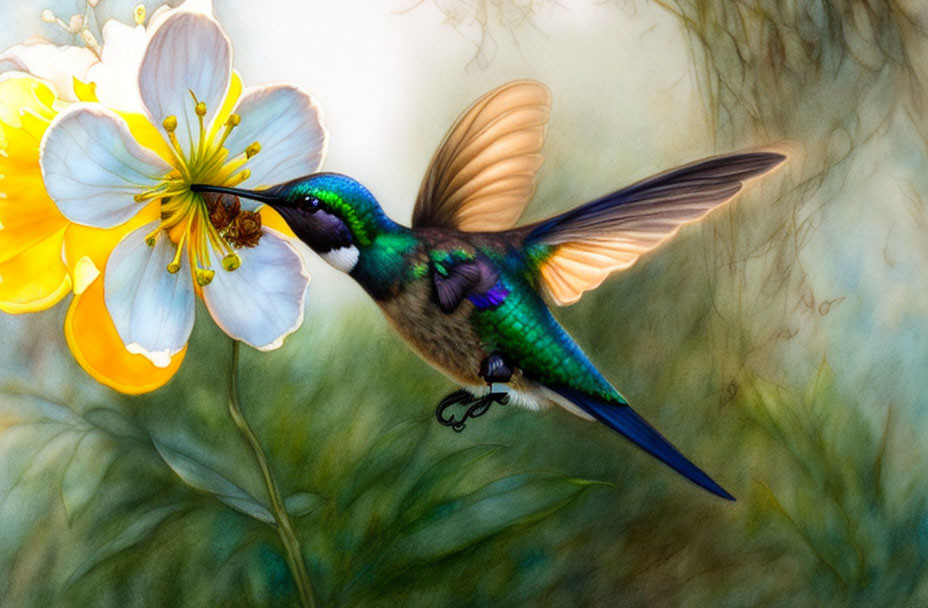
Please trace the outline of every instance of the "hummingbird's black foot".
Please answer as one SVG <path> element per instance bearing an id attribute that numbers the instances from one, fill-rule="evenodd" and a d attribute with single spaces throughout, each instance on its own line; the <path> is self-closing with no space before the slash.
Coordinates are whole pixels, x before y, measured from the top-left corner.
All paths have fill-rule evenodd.
<path id="1" fill-rule="evenodd" d="M 460 404 L 472 403 L 475 399 L 469 392 L 463 389 L 460 389 L 445 396 L 440 402 L 436 408 L 436 417 L 439 423 L 445 426 L 451 426 L 455 431 L 460 432 L 464 427 L 463 420 L 459 422 L 455 419 L 453 415 L 446 417 L 444 412 L 450 407 Z"/>
<path id="2" fill-rule="evenodd" d="M 436 409 L 436 417 L 439 423 L 445 426 L 449 426 L 456 432 L 461 432 L 465 427 L 465 422 L 470 418 L 475 418 L 484 415 L 494 402 L 505 406 L 509 401 L 509 394 L 504 392 L 492 392 L 480 398 L 476 398 L 466 390 L 461 389 L 447 395 L 438 405 Z M 456 405 L 461 405 L 467 408 L 459 420 L 453 414 L 446 416 L 446 409 Z"/>

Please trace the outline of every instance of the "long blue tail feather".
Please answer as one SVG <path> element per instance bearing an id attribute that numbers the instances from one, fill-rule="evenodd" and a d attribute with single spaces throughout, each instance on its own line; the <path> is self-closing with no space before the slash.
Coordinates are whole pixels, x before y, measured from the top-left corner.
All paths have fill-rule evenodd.
<path id="1" fill-rule="evenodd" d="M 629 406 L 603 401 L 566 387 L 548 387 L 556 392 L 598 420 L 619 433 L 643 450 L 667 465 L 694 483 L 722 498 L 732 501 L 736 499 L 685 457 L 655 429 Z"/>

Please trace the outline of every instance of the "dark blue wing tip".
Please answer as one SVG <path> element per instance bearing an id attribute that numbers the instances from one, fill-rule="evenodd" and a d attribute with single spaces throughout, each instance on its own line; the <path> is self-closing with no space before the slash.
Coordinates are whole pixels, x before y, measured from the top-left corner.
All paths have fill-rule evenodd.
<path id="1" fill-rule="evenodd" d="M 655 429 L 628 405 L 604 402 L 571 389 L 557 388 L 556 391 L 608 426 L 622 435 L 644 451 L 656 458 L 695 484 L 723 499 L 735 502 L 735 498 L 683 455 Z"/>

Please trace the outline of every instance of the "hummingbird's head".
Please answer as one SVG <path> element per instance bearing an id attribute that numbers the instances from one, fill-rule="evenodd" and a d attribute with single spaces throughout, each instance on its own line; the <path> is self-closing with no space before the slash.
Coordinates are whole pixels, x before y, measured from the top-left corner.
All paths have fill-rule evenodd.
<path id="1" fill-rule="evenodd" d="M 373 239 L 382 224 L 389 222 L 373 195 L 357 181 L 344 175 L 332 173 L 320 173 L 299 178 L 261 190 L 247 190 L 198 184 L 191 186 L 192 191 L 225 193 L 262 202 L 276 210 L 300 239 L 332 265 L 345 272 L 351 272 L 357 263 L 360 253 Z"/>

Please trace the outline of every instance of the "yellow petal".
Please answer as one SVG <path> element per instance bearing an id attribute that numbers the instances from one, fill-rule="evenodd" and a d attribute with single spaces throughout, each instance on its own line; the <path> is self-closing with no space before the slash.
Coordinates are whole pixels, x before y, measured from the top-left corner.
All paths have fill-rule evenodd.
<path id="1" fill-rule="evenodd" d="M 214 119 L 208 135 L 208 140 L 211 141 L 224 129 L 226 121 L 240 98 L 242 90 L 242 83 L 240 75 L 233 68 L 228 91 L 221 107 Z"/>
<path id="2" fill-rule="evenodd" d="M 38 311 L 51 307 L 63 298 L 71 288 L 71 282 L 61 258 L 61 251 L 66 221 L 45 193 L 39 165 L 39 142 L 55 112 L 52 108 L 55 98 L 54 92 L 43 82 L 30 76 L 8 78 L 0 83 L 0 226 L 0 310 L 13 314 Z"/>
<path id="3" fill-rule="evenodd" d="M 274 229 L 291 238 L 296 238 L 294 233 L 287 224 L 285 220 L 275 210 L 265 204 L 259 211 L 262 221 L 262 225 Z"/>
<path id="4" fill-rule="evenodd" d="M 84 292 L 97 278 L 104 268 L 111 251 L 125 235 L 139 227 L 159 218 L 160 206 L 159 201 L 152 201 L 135 216 L 126 223 L 111 229 L 102 229 L 73 224 L 69 224 L 64 234 L 64 260 L 72 275 L 72 279 L 76 293 Z"/>
<path id="5" fill-rule="evenodd" d="M 164 385 L 177 371 L 186 353 L 186 347 L 174 356 L 166 368 L 157 368 L 144 356 L 130 353 L 126 350 L 105 307 L 103 295 L 103 281 L 98 280 L 91 283 L 82 294 L 75 296 L 69 308 L 64 327 L 66 340 L 77 362 L 97 381 L 118 391 L 129 394 L 138 394 L 152 391 Z"/>
<path id="6" fill-rule="evenodd" d="M 48 128 L 53 117 L 49 117 L 31 109 L 22 109 L 19 118 L 23 129 L 37 141 L 41 141 L 43 135 Z"/>
<path id="7" fill-rule="evenodd" d="M 15 314 L 43 310 L 52 306 L 62 299 L 70 290 L 71 284 L 66 268 L 61 258 L 61 252 L 64 232 L 63 228 L 12 258 L 0 263 L 0 311 Z"/>
<path id="8" fill-rule="evenodd" d="M 96 83 L 92 82 L 86 83 L 80 80 L 76 76 L 72 76 L 73 80 L 73 87 L 75 95 L 79 101 L 88 102 L 99 102 L 96 92 Z"/>
<path id="9" fill-rule="evenodd" d="M 167 143 L 158 129 L 147 117 L 136 113 L 115 111 L 127 122 L 130 132 L 139 144 L 157 154 L 167 163 L 173 166 L 175 163 L 174 157 Z"/>
<path id="10" fill-rule="evenodd" d="M 18 126 L 12 126 L 0 121 L 0 150 L 2 150 L 0 161 L 5 167 L 4 172 L 8 175 L 16 172 L 11 169 L 28 172 L 32 171 L 33 167 L 38 168 L 38 162 L 39 140 Z M 0 109 L 4 104 L 0 103 Z"/>
<path id="11" fill-rule="evenodd" d="M 64 228 L 68 223 L 45 193 L 37 165 L 35 175 L 0 173 L 0 222 L 4 226 L 0 231 L 0 263 L 10 260 Z M 0 172 L 2 172 L 4 163 L 0 162 Z"/>
<path id="12" fill-rule="evenodd" d="M 47 85 L 31 77 L 16 77 L 0 82 L 0 225 L 0 264 L 18 258 L 30 268 L 34 267 L 21 254 L 42 242 L 66 226 L 66 221 L 45 192 L 39 165 L 39 142 L 54 112 L 51 108 L 55 95 Z M 39 293 L 48 290 L 48 278 L 44 277 L 37 286 Z M 10 265 L 6 265 L 6 274 L 17 274 Z M 60 285 L 60 276 L 55 274 L 55 284 Z"/>
<path id="13" fill-rule="evenodd" d="M 23 111 L 29 110 L 39 117 L 50 121 L 56 113 L 52 108 L 52 104 L 55 100 L 55 93 L 47 84 L 40 80 L 30 76 L 22 76 L 7 79 L 0 82 L 0 120 L 11 127 L 18 128 L 22 126 L 21 117 Z"/>
<path id="14" fill-rule="evenodd" d="M 83 264 L 85 270 L 89 269 L 88 262 L 80 262 L 85 258 L 102 272 L 110 253 L 123 237 L 137 228 L 158 219 L 160 212 L 160 202 L 152 201 L 127 222 L 114 228 L 93 228 L 76 224 L 69 224 L 64 234 L 64 260 L 73 276 L 75 286 L 81 283 L 76 275 L 79 266 Z M 81 286 L 86 289 L 86 285 Z"/>

